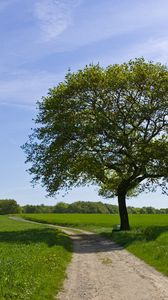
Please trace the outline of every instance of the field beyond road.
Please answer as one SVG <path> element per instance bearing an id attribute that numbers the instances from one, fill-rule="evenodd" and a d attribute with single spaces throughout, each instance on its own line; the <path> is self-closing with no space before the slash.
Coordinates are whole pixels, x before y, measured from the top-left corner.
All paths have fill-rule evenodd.
<path id="1" fill-rule="evenodd" d="M 132 231 L 121 232 L 113 231 L 112 233 L 112 228 L 116 228 L 119 223 L 119 215 L 87 214 L 26 214 L 21 216 L 27 219 L 35 221 L 40 222 L 64 226 L 79 228 L 92 231 L 107 237 L 115 241 L 134 254 L 143 260 L 147 263 L 154 267 L 159 271 L 168 276 L 168 215 L 164 214 L 165 215 L 146 215 L 129 215 Z"/>
<path id="2" fill-rule="evenodd" d="M 80 214 L 74 213 L 56 213 L 34 214 L 36 213 L 31 214 L 27 213 L 28 214 L 21 214 L 20 216 L 27 219 L 36 221 L 44 223 L 53 224 L 64 226 L 77 227 L 82 229 L 88 227 L 88 229 L 94 228 L 95 230 L 103 227 L 111 229 L 116 226 L 119 222 L 119 216 L 114 214 L 86 214 L 78 213 Z M 168 226 L 168 214 L 132 214 L 129 215 L 130 223 L 131 228 L 139 227 L 158 226 Z"/>

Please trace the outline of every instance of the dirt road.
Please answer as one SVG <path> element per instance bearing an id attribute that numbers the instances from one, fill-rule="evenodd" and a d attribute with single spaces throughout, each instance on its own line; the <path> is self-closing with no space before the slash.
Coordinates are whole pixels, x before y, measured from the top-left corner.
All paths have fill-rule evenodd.
<path id="1" fill-rule="evenodd" d="M 125 250 L 108 240 L 101 238 L 94 234 L 74 234 L 70 233 L 74 243 L 74 252 L 72 261 L 67 271 L 67 278 L 64 285 L 64 290 L 59 294 L 57 299 L 62 300 L 130 300 L 164 300 L 168 299 L 168 279 Z"/>
<path id="2" fill-rule="evenodd" d="M 67 271 L 67 278 L 65 281 L 63 291 L 57 295 L 56 299 L 63 300 L 146 300 L 168 300 L 168 278 L 164 276 L 151 267 L 146 264 L 142 261 L 113 242 L 88 232 L 80 230 L 75 230 L 71 228 L 45 224 L 45 225 L 58 228 L 69 234 L 73 241 L 74 247 L 73 259 Z M 16 217 L 11 218 L 18 221 L 31 222 Z"/>

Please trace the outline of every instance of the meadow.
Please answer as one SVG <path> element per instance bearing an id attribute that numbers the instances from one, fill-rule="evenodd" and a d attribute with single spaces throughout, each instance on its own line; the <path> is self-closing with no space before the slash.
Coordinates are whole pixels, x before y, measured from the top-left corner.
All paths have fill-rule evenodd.
<path id="1" fill-rule="evenodd" d="M 92 231 L 107 237 L 115 241 L 120 244 L 125 248 L 152 266 L 153 266 L 159 271 L 168 276 L 168 215 L 153 214 L 149 215 L 129 215 L 130 223 L 131 227 L 131 231 L 122 232 L 118 231 L 112 230 L 118 228 L 119 220 L 119 215 L 87 214 L 26 214 L 21 217 L 39 222 L 54 224 L 58 225 L 74 227 Z"/>
<path id="2" fill-rule="evenodd" d="M 26 223 L 27 222 L 20 222 L 10 219 L 6 216 L 0 216 L 0 299 L 3 300 L 44 300 L 53 300 L 55 296 L 61 288 L 65 277 L 66 268 L 71 259 L 72 251 L 72 246 L 71 241 L 67 235 L 56 229 L 49 228 L 43 225 Z"/>

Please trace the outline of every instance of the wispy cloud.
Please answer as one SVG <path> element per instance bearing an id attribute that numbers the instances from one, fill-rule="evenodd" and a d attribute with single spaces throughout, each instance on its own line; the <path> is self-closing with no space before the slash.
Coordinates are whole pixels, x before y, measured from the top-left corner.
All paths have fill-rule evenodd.
<path id="1" fill-rule="evenodd" d="M 13 4 L 17 1 L 19 0 L 1 0 L 0 3 L 0 12 L 3 12 L 6 8 L 7 10 L 8 6 Z"/>
<path id="2" fill-rule="evenodd" d="M 120 53 L 120 47 L 124 52 L 129 42 L 131 49 L 133 43 L 137 43 L 138 35 L 143 36 L 143 40 L 147 39 L 150 35 L 154 38 L 167 34 L 166 30 L 168 23 L 167 18 L 168 4 L 168 0 L 150 0 L 148 1 L 144 0 L 140 1 L 136 0 L 118 1 L 113 0 L 95 1 L 73 0 L 29 0 L 28 4 L 23 6 L 20 26 L 17 27 L 13 35 L 10 31 L 5 34 L 5 43 L 1 50 L 0 62 L 1 66 L 1 71 L 9 66 L 9 71 L 14 64 L 17 67 L 24 63 L 34 62 L 55 53 L 62 53 L 75 51 L 84 47 L 90 47 L 90 49 L 97 47 L 99 52 L 99 47 L 98 43 L 103 43 L 103 41 L 110 41 L 107 47 L 107 51 L 111 45 L 111 54 L 114 48 L 118 47 Z M 132 41 L 128 42 L 125 36 L 132 36 Z M 18 7 L 22 4 L 23 0 L 10 0 L 13 1 L 18 1 Z M 14 25 L 19 21 L 16 13 Z M 22 22 L 26 22 L 26 27 L 22 26 Z M 114 40 L 117 36 L 117 42 Z"/>
<path id="3" fill-rule="evenodd" d="M 157 60 L 167 64 L 168 58 L 167 50 L 168 46 L 168 40 L 166 36 L 168 3 L 167 0 L 149 0 L 135 1 L 131 0 L 115 2 L 115 0 L 94 1 L 90 1 L 88 6 L 87 1 L 77 0 L 30 0 L 26 7 L 24 4 L 21 18 L 18 18 L 17 9 L 22 4 L 23 0 L 0 0 L 0 10 L 3 5 L 11 4 L 16 1 L 14 20 L 13 24 L 21 23 L 15 27 L 14 35 L 7 31 L 4 36 L 5 43 L 1 49 L 0 63 L 1 65 L 0 77 L 1 75 L 0 86 L 1 91 L 0 98 L 0 103 L 8 103 L 19 105 L 25 104 L 31 105 L 43 95 L 47 93 L 48 88 L 56 84 L 65 77 L 61 73 L 66 71 L 68 67 L 72 66 L 73 70 L 90 62 L 99 62 L 103 65 L 117 62 L 121 62 L 135 57 L 144 56 L 148 59 Z M 26 69 L 30 70 L 26 72 L 20 70 L 20 74 L 13 74 L 18 70 Z M 48 41 L 48 43 L 39 43 L 40 32 L 42 41 Z M 11 9 L 9 16 L 13 14 L 13 6 Z M 32 12 L 35 8 L 35 19 Z M 107 46 L 98 47 L 104 44 Z M 26 27 L 22 26 L 26 22 Z M 7 74 L 5 80 L 4 73 Z M 13 75 L 10 74 L 12 69 Z M 59 51 L 59 55 L 55 54 Z M 39 70 L 47 70 L 42 72 Z"/>
<path id="4" fill-rule="evenodd" d="M 153 59 L 154 60 L 160 62 L 164 64 L 168 64 L 168 39 L 167 37 L 165 38 L 151 39 L 149 40 L 145 43 L 141 45 L 139 51 L 141 51 L 146 56 Z"/>
<path id="5" fill-rule="evenodd" d="M 41 97 L 46 95 L 48 91 L 48 89 L 54 87 L 57 83 L 63 79 L 63 74 L 57 74 L 46 72 L 37 72 L 33 74 L 28 72 L 22 72 L 14 74 L 13 73 L 12 79 L 0 80 L 0 88 L 1 92 L 0 99 L 0 104 L 7 105 L 18 105 L 31 106 L 35 107 L 36 103 L 36 101 L 41 99 Z"/>
<path id="6" fill-rule="evenodd" d="M 72 21 L 73 10 L 79 5 L 81 1 L 79 0 L 40 0 L 36 2 L 35 7 L 35 14 L 38 20 L 40 28 L 42 32 L 42 34 L 43 40 L 48 41 L 55 38 L 63 32 L 71 25 Z"/>
<path id="7" fill-rule="evenodd" d="M 0 88 L 1 92 L 0 97 L 0 105 L 8 105 L 23 106 L 28 109 L 35 109 L 36 101 L 41 99 L 41 97 L 47 95 L 48 89 L 57 85 L 60 81 L 64 80 L 65 71 L 59 72 L 35 71 L 33 72 L 20 70 L 22 71 L 16 71 L 11 74 L 9 78 L 2 78 L 0 81 Z M 164 64 L 168 64 L 168 38 L 162 38 L 158 39 L 147 39 L 141 43 L 132 44 L 125 47 L 125 51 L 117 52 L 110 56 L 109 53 L 104 53 L 98 57 L 98 55 L 94 57 L 93 63 L 101 62 L 99 64 L 106 66 L 110 64 L 116 63 L 120 63 L 136 57 L 144 56 L 148 60 L 152 60 L 160 62 Z M 73 65 L 73 71 L 83 67 L 87 62 L 87 58 Z"/>
<path id="8" fill-rule="evenodd" d="M 167 0 L 162 0 L 159 2 L 155 0 L 151 1 L 137 1 L 127 0 L 125 3 L 121 2 L 118 4 L 112 3 L 116 1 L 109 0 L 90 2 L 90 5 L 86 5 L 85 1 L 75 0 L 37 0 L 35 7 L 35 13 L 41 32 L 41 37 L 43 41 L 52 41 L 54 44 L 48 51 L 60 52 L 71 51 L 80 47 L 90 45 L 96 42 L 100 42 L 104 40 L 115 38 L 117 36 L 122 37 L 127 34 L 133 35 L 143 31 L 144 36 L 151 31 L 152 36 L 160 34 L 160 32 L 165 32 L 167 21 L 167 14 L 168 4 Z M 158 27 L 154 34 L 152 31 L 153 26 Z M 81 4 L 77 12 L 75 8 Z"/>
<path id="9" fill-rule="evenodd" d="M 168 39 L 167 37 L 163 37 L 161 38 L 151 38 L 144 40 L 141 42 L 136 41 L 136 43 L 129 44 L 125 45 L 124 50 L 123 52 L 123 49 L 116 49 L 119 51 L 114 51 L 113 53 L 109 53 L 109 51 L 103 53 L 102 55 L 100 54 L 94 57 L 95 58 L 91 61 L 95 64 L 99 62 L 101 65 L 106 66 L 116 63 L 122 63 L 138 57 L 143 57 L 148 61 L 150 61 L 159 62 L 168 66 Z"/>
<path id="10" fill-rule="evenodd" d="M 127 56 L 129 59 L 143 56 L 145 59 L 150 60 L 164 64 L 168 65 L 168 50 L 167 52 L 168 46 L 168 39 L 167 37 L 163 37 L 161 38 L 150 38 L 140 43 L 133 44 L 129 49 L 129 56 L 127 53 Z"/>
<path id="11" fill-rule="evenodd" d="M 72 46 L 72 42 L 74 48 L 113 38 L 117 36 L 121 38 L 121 44 L 124 39 L 124 35 L 128 34 L 137 35 L 142 31 L 144 36 L 149 33 L 152 27 L 155 27 L 156 34 L 165 31 L 165 27 L 167 23 L 167 16 L 168 4 L 167 0 L 155 1 L 133 1 L 129 1 L 121 1 L 118 5 L 114 5 L 111 1 L 99 1 L 94 5 L 90 6 L 88 10 L 81 11 L 81 15 L 79 15 L 76 21 L 79 24 L 73 28 L 73 31 L 69 31 L 66 37 L 64 44 L 68 47 Z M 134 36 L 135 41 L 137 36 Z M 162 25 L 165 23 L 165 26 Z"/>

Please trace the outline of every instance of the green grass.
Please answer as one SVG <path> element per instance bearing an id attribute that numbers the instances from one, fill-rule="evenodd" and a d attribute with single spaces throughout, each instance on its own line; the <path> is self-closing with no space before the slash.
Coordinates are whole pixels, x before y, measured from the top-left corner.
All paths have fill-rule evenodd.
<path id="1" fill-rule="evenodd" d="M 53 300 L 55 296 L 62 286 L 65 275 L 66 268 L 71 259 L 72 247 L 70 239 L 64 234 L 58 230 L 46 227 L 46 226 L 14 221 L 5 216 L 0 216 L 0 299 L 3 300 Z"/>
<path id="2" fill-rule="evenodd" d="M 161 272 L 168 276 L 168 215 L 130 215 L 129 217 L 132 230 L 124 232 L 114 231 L 112 233 L 112 228 L 116 228 L 116 225 L 119 224 L 119 217 L 116 215 L 88 214 L 27 214 L 23 216 L 28 219 L 36 221 L 73 227 L 85 229 L 96 232 L 116 241 L 128 250 Z"/>
<path id="3" fill-rule="evenodd" d="M 25 214 L 19 215 L 22 217 L 27 219 L 44 223 L 55 224 L 63 226 L 75 227 L 89 229 L 91 228 L 99 230 L 102 227 L 111 229 L 121 222 L 119 220 L 119 216 L 117 215 L 103 214 L 60 214 L 52 213 L 50 214 Z M 133 214 L 135 215 L 129 215 L 130 223 L 130 224 L 132 228 L 136 227 L 163 226 L 168 225 L 168 215 L 158 215 L 160 214 L 154 215 L 156 214 L 150 215 L 137 215 Z"/>
<path id="4" fill-rule="evenodd" d="M 163 223 L 161 226 L 157 226 L 153 225 L 148 227 L 143 226 L 138 228 L 134 228 L 129 232 L 114 232 L 111 234 L 108 233 L 104 234 L 114 240 L 135 255 L 143 260 L 147 263 L 154 267 L 159 271 L 168 276 L 168 224 L 164 226 Z"/>
<path id="5" fill-rule="evenodd" d="M 63 226 L 65 226 L 89 229 L 97 227 L 103 227 L 108 228 L 106 227 L 112 228 L 113 225 L 119 223 L 119 220 L 118 215 L 112 215 L 106 214 L 108 215 L 98 214 L 58 214 L 52 213 L 50 214 L 22 214 L 21 216 L 27 219 L 44 223 L 55 224 Z"/>

